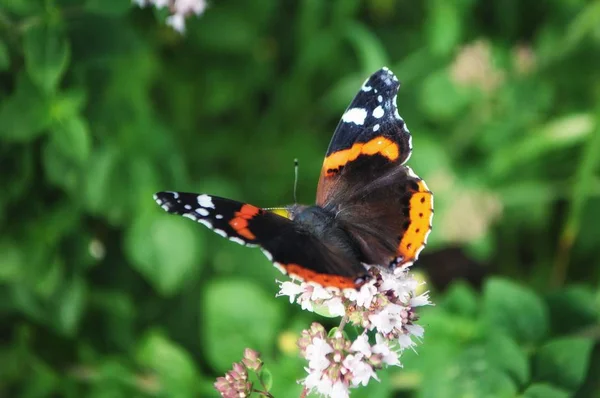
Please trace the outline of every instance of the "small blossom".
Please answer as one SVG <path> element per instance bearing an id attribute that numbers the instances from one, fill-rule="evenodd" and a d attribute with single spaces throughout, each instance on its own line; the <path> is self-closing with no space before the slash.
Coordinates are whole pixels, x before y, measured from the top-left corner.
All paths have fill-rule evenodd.
<path id="1" fill-rule="evenodd" d="M 290 303 L 292 303 L 296 300 L 296 296 L 300 295 L 304 290 L 302 286 L 290 281 L 281 282 L 277 281 L 280 283 L 280 292 L 277 293 L 276 297 L 283 296 L 289 296 Z"/>
<path id="2" fill-rule="evenodd" d="M 362 354 L 368 358 L 371 354 L 371 347 L 368 340 L 368 336 L 366 334 L 362 334 L 357 337 L 357 338 L 352 344 L 350 349 L 355 352 L 358 352 Z"/>
<path id="3" fill-rule="evenodd" d="M 346 312 L 346 310 L 341 298 L 342 297 L 333 297 L 333 298 L 324 302 L 324 304 L 328 309 L 330 315 L 333 316 L 344 316 Z"/>
<path id="4" fill-rule="evenodd" d="M 244 352 L 244 357 L 242 360 L 242 362 L 246 367 L 248 369 L 256 372 L 260 370 L 262 366 L 262 361 L 259 353 L 247 347 Z"/>
<path id="5" fill-rule="evenodd" d="M 166 21 L 167 25 L 171 26 L 173 29 L 180 33 L 184 33 L 185 31 L 185 17 L 181 14 L 175 14 L 168 17 L 167 17 Z"/>
<path id="6" fill-rule="evenodd" d="M 158 9 L 168 7 L 171 15 L 167 17 L 166 22 L 167 24 L 180 33 L 185 33 L 185 19 L 194 14 L 198 16 L 202 14 L 207 9 L 207 4 L 205 0 L 132 0 L 132 2 L 140 7 L 144 7 L 148 5 L 151 5 Z"/>
<path id="7" fill-rule="evenodd" d="M 248 380 L 248 375 L 247 370 L 243 363 L 233 363 L 233 370 L 226 373 L 225 377 L 219 377 L 214 384 L 215 389 L 225 398 L 244 397 L 249 396 L 253 385 Z"/>
<path id="8" fill-rule="evenodd" d="M 418 296 L 414 297 L 410 299 L 410 306 L 413 307 L 417 307 L 431 304 L 429 300 L 429 293 L 428 291 Z"/>

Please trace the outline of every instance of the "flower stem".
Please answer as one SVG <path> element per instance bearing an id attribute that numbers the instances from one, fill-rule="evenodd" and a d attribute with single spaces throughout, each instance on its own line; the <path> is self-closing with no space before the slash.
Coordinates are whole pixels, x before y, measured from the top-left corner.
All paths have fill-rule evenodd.
<path id="1" fill-rule="evenodd" d="M 261 385 L 266 393 L 270 395 L 268 396 L 271 396 L 270 393 L 268 393 L 268 390 L 264 382 L 262 376 L 261 378 L 260 372 L 255 371 L 254 373 L 255 373 Z"/>
<path id="2" fill-rule="evenodd" d="M 267 391 L 260 390 L 256 389 L 252 389 L 252 392 L 255 392 L 269 398 L 274 398 L 274 396 L 270 393 Z"/>
<path id="3" fill-rule="evenodd" d="M 345 314 L 342 318 L 338 329 L 342 332 L 348 320 L 348 316 L 346 315 Z"/>

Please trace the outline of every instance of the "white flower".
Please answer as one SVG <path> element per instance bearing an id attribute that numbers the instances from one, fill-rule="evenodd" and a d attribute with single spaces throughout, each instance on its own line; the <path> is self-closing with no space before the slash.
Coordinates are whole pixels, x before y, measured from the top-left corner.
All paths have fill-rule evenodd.
<path id="1" fill-rule="evenodd" d="M 346 367 L 352 374 L 352 384 L 355 386 L 361 385 L 366 386 L 371 378 L 377 379 L 377 378 L 373 369 L 372 366 L 365 362 L 362 354 L 353 355 L 349 354 L 343 362 L 344 367 Z"/>
<path id="2" fill-rule="evenodd" d="M 333 348 L 323 339 L 316 337 L 312 339 L 312 344 L 307 347 L 305 356 L 309 363 L 309 368 L 315 371 L 320 372 L 328 367 L 330 363 L 326 356 L 333 352 Z"/>
<path id="3" fill-rule="evenodd" d="M 298 295 L 299 295 L 305 290 L 301 286 L 293 282 L 289 281 L 280 282 L 280 291 L 276 295 L 276 297 L 283 296 L 289 296 L 290 303 L 293 303 Z"/>
<path id="4" fill-rule="evenodd" d="M 167 17 L 166 21 L 167 25 L 171 26 L 172 28 L 180 33 L 184 33 L 185 31 L 185 18 L 183 14 L 174 14 L 168 17 Z"/>
<path id="5" fill-rule="evenodd" d="M 426 292 L 418 296 L 411 298 L 409 303 L 411 307 L 415 307 L 427 305 L 431 305 L 431 303 L 429 300 L 429 291 Z"/>
<path id="6" fill-rule="evenodd" d="M 349 397 L 349 393 L 348 388 L 343 382 L 339 381 L 335 383 L 334 383 L 328 395 L 332 398 L 347 398 Z"/>
<path id="7" fill-rule="evenodd" d="M 379 312 L 375 314 L 370 315 L 369 318 L 375 328 L 377 328 L 379 332 L 386 334 L 391 332 L 402 327 L 402 320 L 401 313 L 405 310 L 402 306 L 395 304 L 389 303 Z"/>
<path id="8" fill-rule="evenodd" d="M 344 316 L 346 311 L 345 306 L 344 306 L 341 298 L 339 297 L 333 297 L 333 298 L 324 302 L 324 304 L 327 308 L 330 315 L 333 316 Z"/>
<path id="9" fill-rule="evenodd" d="M 404 349 L 409 348 L 414 346 L 415 344 L 410 337 L 411 336 L 407 334 L 403 334 L 398 337 L 398 342 L 400 346 L 401 349 Z"/>
<path id="10" fill-rule="evenodd" d="M 376 344 L 372 348 L 372 353 L 380 355 L 383 362 L 384 363 L 390 366 L 401 366 L 399 359 L 398 353 L 390 349 L 388 341 L 378 334 L 376 337 Z"/>
<path id="11" fill-rule="evenodd" d="M 422 338 L 424 333 L 424 329 L 422 326 L 418 325 L 407 325 L 405 326 L 409 333 L 417 337 L 418 338 Z"/>
<path id="12" fill-rule="evenodd" d="M 202 14 L 205 10 L 207 6 L 206 1 L 202 0 L 175 0 L 174 6 L 176 13 L 184 15 L 190 13 L 194 13 L 198 15 Z"/>
<path id="13" fill-rule="evenodd" d="M 155 7 L 161 9 L 159 8 L 167 7 L 169 3 L 169 0 L 148 0 L 153 3 Z"/>
<path id="14" fill-rule="evenodd" d="M 367 308 L 370 306 L 374 298 L 377 293 L 377 289 L 374 285 L 372 281 L 363 285 L 360 289 L 356 290 L 347 290 L 343 293 L 347 299 L 355 303 L 357 306 Z"/>
<path id="15" fill-rule="evenodd" d="M 333 297 L 332 293 L 327 290 L 320 285 L 316 284 L 312 285 L 311 285 L 313 289 L 312 292 L 310 299 L 314 301 L 319 300 L 324 300 L 329 299 Z"/>
<path id="16" fill-rule="evenodd" d="M 371 354 L 371 347 L 369 343 L 367 333 L 362 333 L 364 334 L 359 335 L 356 339 L 352 344 L 349 350 L 360 353 L 366 357 L 369 357 Z"/>
<path id="17" fill-rule="evenodd" d="M 184 33 L 185 29 L 185 20 L 190 14 L 201 15 L 206 10 L 207 4 L 205 0 L 132 0 L 132 2 L 140 7 L 144 7 L 151 4 L 158 9 L 168 7 L 171 13 L 171 15 L 167 17 L 166 24 L 172 27 L 172 28 L 180 33 Z"/>

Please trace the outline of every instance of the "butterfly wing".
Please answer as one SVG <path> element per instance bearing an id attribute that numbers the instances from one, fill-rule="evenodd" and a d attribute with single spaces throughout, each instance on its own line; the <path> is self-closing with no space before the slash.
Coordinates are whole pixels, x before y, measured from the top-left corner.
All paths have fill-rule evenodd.
<path id="1" fill-rule="evenodd" d="M 391 168 L 407 161 L 412 152 L 412 139 L 405 123 L 398 113 L 396 105 L 396 98 L 399 87 L 398 79 L 388 68 L 382 68 L 367 79 L 343 115 L 333 135 L 324 160 L 318 186 L 316 203 L 322 206 L 327 204 L 335 190 L 337 183 L 341 180 L 358 187 Z"/>
<path id="2" fill-rule="evenodd" d="M 335 131 L 325 157 L 318 185 L 316 204 L 336 211 L 338 220 L 344 221 L 361 246 L 367 262 L 374 264 L 385 264 L 389 262 L 395 266 L 409 263 L 415 260 L 426 243 L 430 231 L 433 211 L 433 197 L 423 180 L 416 176 L 409 167 L 402 165 L 409 159 L 412 149 L 412 138 L 404 121 L 397 112 L 396 98 L 400 84 L 394 74 L 388 68 L 382 68 L 367 79 L 343 115 Z"/>
<path id="3" fill-rule="evenodd" d="M 326 246 L 311 234 L 307 233 L 289 219 L 252 205 L 210 195 L 178 192 L 159 192 L 154 197 L 157 203 L 167 212 L 184 216 L 204 225 L 223 237 L 240 244 L 248 246 L 259 246 L 267 257 L 282 272 L 296 278 L 309 282 L 316 282 L 326 287 L 347 288 L 355 288 L 367 277 L 365 269 L 356 259 L 351 259 L 332 248 Z"/>

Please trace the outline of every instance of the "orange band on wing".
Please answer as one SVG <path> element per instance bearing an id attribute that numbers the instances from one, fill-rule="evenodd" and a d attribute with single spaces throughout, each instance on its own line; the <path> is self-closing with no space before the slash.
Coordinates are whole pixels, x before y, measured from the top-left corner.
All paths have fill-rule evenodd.
<path id="1" fill-rule="evenodd" d="M 392 161 L 398 160 L 399 154 L 399 147 L 395 142 L 383 136 L 378 136 L 365 143 L 355 143 L 351 148 L 337 151 L 326 157 L 324 161 L 323 168 L 327 176 L 335 174 L 335 172 L 348 163 L 355 160 L 361 155 L 374 155 L 378 154 L 383 156 Z"/>
<path id="2" fill-rule="evenodd" d="M 403 262 L 412 261 L 416 260 L 420 252 L 426 244 L 427 238 L 431 230 L 431 221 L 433 213 L 433 195 L 428 189 L 424 181 L 420 180 L 418 183 L 419 190 L 412 195 L 410 199 L 409 221 L 410 221 L 408 228 L 404 234 L 398 247 L 398 255 L 403 257 Z"/>
<path id="3" fill-rule="evenodd" d="M 336 287 L 341 289 L 350 288 L 357 288 L 353 278 L 336 275 L 325 274 L 321 274 L 296 264 L 282 264 L 282 266 L 289 275 L 298 277 L 307 282 L 314 282 L 319 284 L 324 287 Z"/>
<path id="4" fill-rule="evenodd" d="M 239 211 L 235 212 L 235 217 L 229 221 L 230 226 L 240 235 L 249 240 L 253 240 L 257 237 L 252 233 L 248 227 L 248 220 L 252 219 L 256 215 L 260 213 L 260 209 L 254 206 L 248 204 L 244 204 Z"/>

